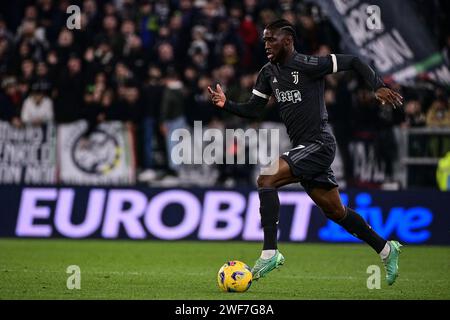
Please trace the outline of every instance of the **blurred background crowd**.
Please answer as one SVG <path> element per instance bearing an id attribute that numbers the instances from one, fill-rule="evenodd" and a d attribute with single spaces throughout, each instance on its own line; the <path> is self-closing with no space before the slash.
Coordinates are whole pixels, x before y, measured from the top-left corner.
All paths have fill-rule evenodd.
<path id="1" fill-rule="evenodd" d="M 295 26 L 298 36 L 296 47 L 299 52 L 314 55 L 325 55 L 331 53 L 343 53 L 339 35 L 318 7 L 304 1 L 282 0 L 250 0 L 238 1 L 216 0 L 127 0 L 105 1 L 94 0 L 72 1 L 37 0 L 33 1 L 18 0 L 0 2 L 0 119 L 9 122 L 18 127 L 27 124 L 37 125 L 51 121 L 63 123 L 85 118 L 89 123 L 88 135 L 101 121 L 118 120 L 128 123 L 135 133 L 140 181 L 150 181 L 158 178 L 158 169 L 175 176 L 179 173 L 167 155 L 170 134 L 175 128 L 189 127 L 197 120 L 203 121 L 203 127 L 234 128 L 280 122 L 273 100 L 260 119 L 253 124 L 215 109 L 209 102 L 207 86 L 220 82 L 230 100 L 243 101 L 249 98 L 259 69 L 267 62 L 261 37 L 264 26 L 277 18 L 287 19 Z M 355 137 L 370 137 L 374 139 L 378 157 L 385 161 L 387 174 L 391 175 L 398 147 L 393 128 L 428 127 L 450 127 L 450 107 L 448 89 L 426 83 L 414 88 L 405 88 L 392 84 L 405 98 L 404 108 L 393 109 L 379 105 L 360 79 L 348 72 L 328 76 L 325 96 L 331 122 L 338 141 L 346 180 L 351 183 L 353 172 L 348 144 Z M 414 6 L 424 23 L 435 37 L 448 63 L 450 58 L 450 21 L 445 13 L 450 12 L 450 4 L 445 1 L 413 0 Z M 81 30 L 70 30 L 66 27 L 67 7 L 76 3 L 81 9 Z M 251 183 L 245 169 L 224 166 L 220 171 L 220 180 L 224 181 L 231 176 L 244 176 L 244 182 Z M 443 143 L 430 152 L 437 156 L 450 149 L 450 144 Z"/>

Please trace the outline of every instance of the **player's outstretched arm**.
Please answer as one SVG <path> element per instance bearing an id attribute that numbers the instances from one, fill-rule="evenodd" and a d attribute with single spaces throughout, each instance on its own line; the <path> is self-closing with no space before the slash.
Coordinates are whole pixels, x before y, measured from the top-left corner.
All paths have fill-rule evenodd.
<path id="1" fill-rule="evenodd" d="M 265 99 L 252 94 L 251 98 L 245 103 L 237 103 L 227 100 L 225 95 L 220 85 L 218 83 L 216 86 L 216 90 L 214 90 L 208 85 L 208 89 L 212 103 L 216 106 L 236 115 L 246 118 L 254 119 L 259 117 L 263 108 L 266 104 L 268 100 Z"/>
<path id="2" fill-rule="evenodd" d="M 337 64 L 337 71 L 353 70 L 357 72 L 369 85 L 375 93 L 375 97 L 383 104 L 392 104 L 394 107 L 403 105 L 403 97 L 399 94 L 393 90 L 385 86 L 384 82 L 382 80 L 378 75 L 371 67 L 356 56 L 351 55 L 335 54 L 336 60 L 332 62 Z"/>

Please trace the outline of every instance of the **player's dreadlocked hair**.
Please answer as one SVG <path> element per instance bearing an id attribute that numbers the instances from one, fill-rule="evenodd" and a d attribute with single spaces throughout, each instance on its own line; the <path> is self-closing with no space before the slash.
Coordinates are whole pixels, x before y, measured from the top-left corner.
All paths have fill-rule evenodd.
<path id="1" fill-rule="evenodd" d="M 274 30 L 275 29 L 283 30 L 284 31 L 291 35 L 293 38 L 294 41 L 296 37 L 296 33 L 293 25 L 288 21 L 284 19 L 280 19 L 269 23 L 266 27 L 266 29 Z"/>

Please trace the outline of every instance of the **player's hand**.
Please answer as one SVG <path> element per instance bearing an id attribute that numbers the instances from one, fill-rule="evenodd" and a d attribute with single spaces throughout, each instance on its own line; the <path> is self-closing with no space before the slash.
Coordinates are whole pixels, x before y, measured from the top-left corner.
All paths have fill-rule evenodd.
<path id="1" fill-rule="evenodd" d="M 209 85 L 208 87 L 208 91 L 210 95 L 211 100 L 213 103 L 215 105 L 223 109 L 226 99 L 225 95 L 220 85 L 218 83 L 216 86 L 216 91 L 214 91 Z"/>
<path id="2" fill-rule="evenodd" d="M 381 87 L 383 88 L 379 88 L 375 93 L 375 97 L 384 105 L 387 104 L 391 104 L 395 107 L 403 105 L 403 97 L 395 91 L 385 87 Z"/>

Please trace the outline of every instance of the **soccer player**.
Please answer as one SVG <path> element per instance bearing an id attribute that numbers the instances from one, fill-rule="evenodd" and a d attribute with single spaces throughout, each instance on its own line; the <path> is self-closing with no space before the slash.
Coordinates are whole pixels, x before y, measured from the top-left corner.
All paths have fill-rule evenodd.
<path id="1" fill-rule="evenodd" d="M 272 175 L 260 175 L 257 180 L 260 203 L 261 224 L 264 232 L 263 250 L 260 257 L 252 269 L 253 278 L 257 280 L 283 264 L 285 259 L 277 248 L 277 226 L 279 218 L 279 201 L 277 189 L 288 184 L 300 182 L 309 196 L 328 218 L 340 225 L 351 234 L 364 241 L 379 254 L 385 266 L 387 283 L 392 286 L 398 275 L 398 261 L 401 244 L 396 241 L 388 241 L 379 236 L 357 212 L 341 203 L 338 186 L 331 167 L 335 155 L 336 141 L 327 122 L 327 113 L 324 101 L 324 75 L 352 69 L 363 77 L 373 90 L 377 99 L 383 104 L 402 105 L 402 96 L 387 87 L 373 69 L 354 55 L 332 54 L 322 57 L 304 55 L 295 51 L 294 46 L 295 32 L 292 25 L 286 20 L 278 20 L 268 24 L 262 34 L 266 53 L 269 61 L 260 71 L 250 99 L 245 103 L 237 103 L 227 100 L 221 87 L 218 83 L 215 90 L 208 86 L 211 99 L 214 105 L 242 117 L 257 118 L 271 96 L 274 95 L 279 107 L 280 117 L 286 126 L 293 148 L 278 159 L 277 172 Z"/>

